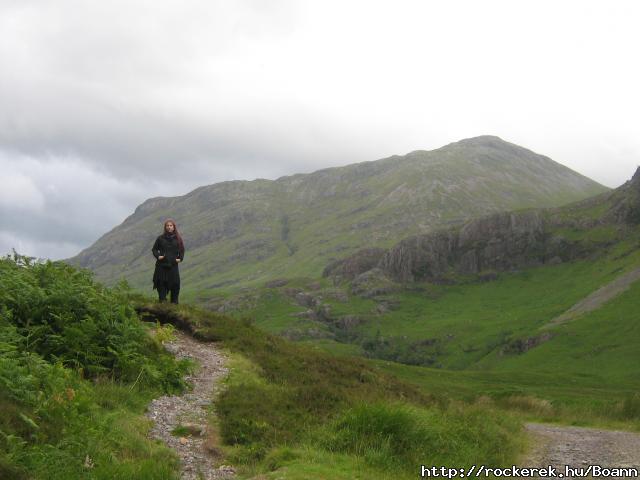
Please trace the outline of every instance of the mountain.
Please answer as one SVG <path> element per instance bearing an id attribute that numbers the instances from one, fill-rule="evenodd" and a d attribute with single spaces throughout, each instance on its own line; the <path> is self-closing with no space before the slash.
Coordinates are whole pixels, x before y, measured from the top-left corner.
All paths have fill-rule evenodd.
<path id="1" fill-rule="evenodd" d="M 240 318 L 250 318 L 262 329 L 342 355 L 358 355 L 380 360 L 379 366 L 436 393 L 442 387 L 472 394 L 532 394 L 541 398 L 574 402 L 579 397 L 590 398 L 589 402 L 617 401 L 640 388 L 640 374 L 629 366 L 639 362 L 640 320 L 638 301 L 640 293 L 640 167 L 632 179 L 616 189 L 560 207 L 494 213 L 470 220 L 461 225 L 404 238 L 388 248 L 366 248 L 328 264 L 321 277 L 281 280 L 210 300 L 208 308 Z"/>
<path id="2" fill-rule="evenodd" d="M 232 290 L 242 286 L 262 284 L 270 279 L 299 276 L 319 276 L 326 265 L 366 247 L 388 248 L 407 236 L 427 233 L 446 226 L 459 225 L 469 219 L 490 213 L 533 207 L 553 207 L 602 193 L 608 189 L 546 157 L 493 136 L 482 136 L 453 143 L 432 151 L 417 150 L 408 154 L 284 177 L 275 180 L 229 181 L 200 187 L 183 196 L 151 198 L 136 208 L 135 212 L 88 248 L 65 262 L 93 270 L 97 279 L 111 285 L 124 276 L 133 287 L 150 290 L 154 262 L 150 251 L 154 238 L 161 232 L 163 220 L 168 217 L 176 219 L 188 249 L 181 270 L 186 300 L 207 299 L 213 289 Z"/>
<path id="3" fill-rule="evenodd" d="M 476 275 L 482 272 L 506 271 L 549 264 L 556 264 L 585 257 L 602 247 L 597 242 L 588 244 L 581 239 L 566 235 L 566 229 L 593 231 L 597 229 L 611 231 L 611 241 L 615 240 L 614 229 L 620 232 L 640 223 L 640 167 L 632 179 L 619 188 L 564 207 L 543 209 L 532 209 L 516 212 L 501 212 L 470 220 L 462 226 L 414 236 L 404 239 L 386 251 L 382 249 L 363 249 L 346 258 L 333 262 L 322 273 L 352 279 L 374 268 L 394 281 L 403 282 L 445 280 L 448 275 Z"/>

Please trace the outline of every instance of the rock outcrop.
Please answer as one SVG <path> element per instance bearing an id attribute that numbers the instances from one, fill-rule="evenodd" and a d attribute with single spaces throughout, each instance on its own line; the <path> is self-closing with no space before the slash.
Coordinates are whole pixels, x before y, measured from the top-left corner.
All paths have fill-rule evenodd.
<path id="1" fill-rule="evenodd" d="M 549 235 L 546 231 L 543 218 L 539 210 L 519 213 L 502 213 L 471 221 L 459 229 L 412 237 L 401 242 L 386 252 L 378 266 L 392 279 L 403 282 L 438 279 L 449 273 L 466 274 L 477 274 L 483 271 L 504 271 L 533 266 L 549 262 L 569 259 L 570 253 L 566 240 Z"/>
<path id="2" fill-rule="evenodd" d="M 375 267 L 357 276 L 351 283 L 351 290 L 353 294 L 366 298 L 371 298 L 380 295 L 391 293 L 398 290 L 399 286 L 389 279 L 387 275 L 379 268 Z"/>
<path id="3" fill-rule="evenodd" d="M 540 211 L 514 212 L 501 213 L 470 221 L 460 228 L 411 237 L 400 242 L 385 253 L 377 265 L 391 280 L 402 282 L 425 280 L 437 281 L 451 274 L 474 274 L 481 275 L 485 272 L 505 271 L 549 263 L 559 263 L 579 256 L 582 252 L 563 237 L 551 235 L 547 230 L 544 218 Z"/>
<path id="4" fill-rule="evenodd" d="M 640 223 L 640 167 L 638 167 L 632 179 L 614 191 L 611 195 L 612 206 L 605 217 L 608 220 L 636 225 Z"/>
<path id="5" fill-rule="evenodd" d="M 479 280 L 486 281 L 496 278 L 496 272 L 513 270 L 545 264 L 556 264 L 587 256 L 595 247 L 587 241 L 571 240 L 571 236 L 557 233 L 563 229 L 587 231 L 592 228 L 614 225 L 620 233 L 630 226 L 640 224 L 640 167 L 631 179 L 617 189 L 580 202 L 557 208 L 498 213 L 469 221 L 461 226 L 406 238 L 384 252 L 379 249 L 362 250 L 351 256 L 332 263 L 324 271 L 325 276 L 351 280 L 353 293 L 360 294 L 365 291 L 372 295 L 383 293 L 395 282 L 409 282 L 425 280 L 436 282 L 448 281 L 457 275 L 476 275 Z M 372 279 L 378 284 L 375 289 L 371 285 Z"/>
<path id="6" fill-rule="evenodd" d="M 325 277 L 330 276 L 341 279 L 352 280 L 363 273 L 368 271 L 376 266 L 386 251 L 384 248 L 364 248 L 345 258 L 334 261 L 325 267 L 322 275 Z"/>

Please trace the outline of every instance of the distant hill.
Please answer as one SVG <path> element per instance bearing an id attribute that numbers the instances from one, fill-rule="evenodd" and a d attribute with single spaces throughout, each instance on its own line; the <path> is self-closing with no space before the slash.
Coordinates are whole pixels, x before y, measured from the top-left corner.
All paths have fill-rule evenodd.
<path id="1" fill-rule="evenodd" d="M 548 158 L 494 136 L 484 136 L 464 140 L 430 151 L 417 150 L 408 154 L 284 177 L 275 180 L 229 181 L 200 187 L 183 196 L 151 198 L 138 206 L 133 214 L 78 255 L 64 261 L 71 264 L 91 269 L 102 283 L 112 284 L 124 276 L 133 287 L 150 291 L 154 261 L 150 251 L 154 238 L 161 232 L 163 219 L 169 217 L 176 219 L 187 249 L 181 272 L 186 298 L 206 299 L 212 290 L 231 290 L 241 286 L 260 285 L 268 280 L 281 277 L 304 276 L 318 277 L 329 263 L 367 247 L 389 248 L 403 238 L 462 223 L 471 218 L 497 212 L 534 207 L 552 207 L 583 199 L 607 191 L 605 187 Z"/>
<path id="2" fill-rule="evenodd" d="M 638 303 L 640 292 L 640 167 L 631 180 L 616 189 L 560 207 L 494 213 L 430 233 L 410 236 L 387 248 L 365 248 L 327 265 L 322 277 L 284 279 L 209 301 L 209 308 L 241 318 L 251 318 L 263 329 L 340 354 L 358 355 L 429 368 L 485 371 L 482 388 L 496 391 L 496 382 L 514 383 L 509 389 L 524 387 L 523 376 L 530 375 L 526 390 L 550 398 L 579 396 L 581 387 L 618 395 L 639 390 L 640 376 L 627 366 L 638 363 L 640 337 Z M 429 372 L 405 370 L 396 366 L 388 369 L 431 388 L 422 373 L 435 380 Z M 470 376 L 455 377 L 467 385 Z"/>

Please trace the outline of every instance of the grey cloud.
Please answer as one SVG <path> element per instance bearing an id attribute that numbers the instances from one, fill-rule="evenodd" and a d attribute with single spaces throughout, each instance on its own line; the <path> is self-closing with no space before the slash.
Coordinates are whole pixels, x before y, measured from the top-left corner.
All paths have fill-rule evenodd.
<path id="1" fill-rule="evenodd" d="M 150 197 L 180 195 L 202 185 L 233 179 L 269 178 L 433 148 L 474 135 L 493 134 L 546 155 L 612 187 L 631 176 L 640 158 L 638 143 L 636 73 L 626 60 L 637 36 L 635 29 L 624 43 L 614 35 L 602 36 L 601 52 L 584 51 L 563 40 L 569 33 L 587 32 L 590 23 L 572 24 L 574 7 L 558 12 L 559 38 L 553 30 L 544 39 L 529 35 L 535 28 L 513 31 L 508 43 L 499 38 L 504 23 L 490 6 L 465 5 L 479 15 L 467 22 L 443 4 L 420 2 L 400 8 L 365 2 L 324 2 L 244 0 L 89 1 L 0 0 L 0 169 L 16 183 L 0 195 L 0 251 L 17 242 L 39 255 L 63 258 L 76 253 L 126 218 L 138 204 Z M 453 43 L 441 42 L 452 31 L 445 22 L 433 22 L 433 28 L 422 30 L 421 14 L 433 18 L 457 18 L 469 31 L 475 47 L 469 50 L 470 38 L 457 34 Z M 595 67 L 605 72 L 624 65 L 613 89 L 606 78 L 582 74 Z M 561 77 L 547 74 L 565 63 L 565 53 L 575 60 Z M 588 92 L 597 102 L 591 108 L 579 92 Z M 596 40 L 578 36 L 589 50 Z M 530 12 L 545 19 L 545 9 L 536 7 Z M 577 91 L 553 95 L 563 85 Z M 499 47 L 504 56 L 486 55 Z M 512 77 L 514 66 L 524 74 Z M 608 52 L 617 51 L 622 64 Z M 519 53 L 536 52 L 536 59 Z"/>
<path id="2" fill-rule="evenodd" d="M 279 123 L 266 115 L 259 122 L 240 117 L 235 120 L 216 99 L 225 95 L 214 86 L 206 88 L 209 75 L 204 67 L 244 38 L 254 41 L 287 34 L 296 3 L 290 1 L 270 2 L 269 6 L 257 1 L 229 2 L 194 1 L 186 8 L 184 2 L 98 2 L 68 1 L 46 3 L 4 4 L 0 11 L 0 61 L 13 67 L 0 72 L 0 147 L 13 153 L 42 158 L 73 156 L 95 164 L 96 168 L 122 178 L 167 180 L 167 174 L 196 179 L 211 173 L 216 163 L 232 162 L 247 169 L 263 161 L 272 165 L 276 160 L 291 161 L 306 152 L 285 147 L 283 135 L 297 134 L 289 127 L 309 112 L 291 111 L 283 121 L 289 125 L 274 136 L 274 127 Z M 200 104 L 192 108 L 174 107 L 174 96 L 192 88 L 196 99 L 201 95 Z M 202 83 L 191 86 L 195 79 Z"/>
<path id="3" fill-rule="evenodd" d="M 31 158 L 7 156 L 0 151 L 0 169 L 4 172 L 3 181 L 9 185 L 18 182 L 21 192 L 10 192 L 13 199 L 0 196 L 0 218 L 2 218 L 0 247 L 4 253 L 21 244 L 30 246 L 49 244 L 58 245 L 67 255 L 70 249 L 75 253 L 124 220 L 131 212 L 132 206 L 142 202 L 154 189 L 165 190 L 174 195 L 180 193 L 174 190 L 176 185 L 156 184 L 142 184 L 134 182 L 127 182 L 106 176 L 77 161 L 54 159 L 45 162 Z M 27 177 L 31 183 L 21 182 Z"/>
<path id="4" fill-rule="evenodd" d="M 14 249 L 18 254 L 53 260 L 68 258 L 78 253 L 79 245 L 74 243 L 63 243 L 55 241 L 48 241 L 36 238 L 26 238 L 21 234 L 13 234 L 0 231 L 0 258 L 11 254 Z"/>
<path id="5" fill-rule="evenodd" d="M 88 162 L 75 158 L 48 157 L 45 161 L 37 157 L 19 156 L 0 150 L 0 166 L 4 187 L 0 193 L 0 255 L 8 254 L 13 247 L 21 254 L 34 255 L 55 259 L 73 256 L 124 220 L 141 203 L 150 197 L 183 195 L 204 184 L 226 180 L 238 174 L 238 170 L 219 168 L 214 171 L 215 175 L 187 181 L 179 175 L 174 179 L 164 179 L 160 181 L 123 179 L 113 175 L 111 171 L 101 171 Z"/>
<path id="6" fill-rule="evenodd" d="M 328 140 L 322 139 L 305 143 L 298 139 L 306 139 L 310 124 L 296 125 L 296 118 L 313 116 L 304 111 L 274 112 L 272 119 L 268 112 L 234 124 L 216 125 L 221 119 L 212 119 L 210 124 L 179 115 L 166 116 L 151 109 L 144 111 L 119 111 L 91 98 L 71 98 L 69 93 L 62 93 L 49 89 L 48 93 L 53 97 L 41 102 L 37 94 L 31 96 L 40 106 L 35 110 L 13 115 L 27 100 L 28 93 L 12 90 L 12 98 L 0 98 L 6 107 L 0 119 L 0 145 L 6 150 L 44 159 L 57 156 L 81 158 L 120 178 L 167 180 L 168 176 L 179 176 L 186 179 L 201 179 L 211 175 L 217 165 L 233 164 L 244 169 L 257 168 L 260 175 L 273 176 L 287 171 L 287 167 L 300 162 L 301 157 L 308 157 L 314 151 L 318 167 L 338 161 L 350 149 L 346 139 L 333 132 L 327 132 Z"/>

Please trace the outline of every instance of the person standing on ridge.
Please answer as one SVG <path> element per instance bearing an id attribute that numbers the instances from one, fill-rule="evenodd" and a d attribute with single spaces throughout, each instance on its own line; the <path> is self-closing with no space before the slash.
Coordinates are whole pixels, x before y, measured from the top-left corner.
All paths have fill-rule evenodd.
<path id="1" fill-rule="evenodd" d="M 153 279 L 153 289 L 157 289 L 159 297 L 159 302 L 166 302 L 167 291 L 171 291 L 171 303 L 178 304 L 178 299 L 180 287 L 180 277 L 178 264 L 184 260 L 184 244 L 173 219 L 167 219 L 164 223 L 164 233 L 158 236 L 152 248 L 152 252 L 157 261 L 156 261 Z"/>

